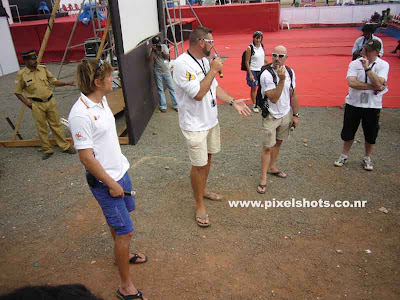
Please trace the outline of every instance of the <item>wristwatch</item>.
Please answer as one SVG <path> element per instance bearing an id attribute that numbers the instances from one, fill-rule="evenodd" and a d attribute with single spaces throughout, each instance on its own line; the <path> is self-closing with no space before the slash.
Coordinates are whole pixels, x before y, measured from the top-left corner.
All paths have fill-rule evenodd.
<path id="1" fill-rule="evenodd" d="M 299 115 L 298 113 L 294 113 L 293 116 L 293 117 L 297 117 L 298 119 Z"/>
<path id="2" fill-rule="evenodd" d="M 230 102 L 229 105 L 232 106 L 236 99 L 233 98 Z"/>

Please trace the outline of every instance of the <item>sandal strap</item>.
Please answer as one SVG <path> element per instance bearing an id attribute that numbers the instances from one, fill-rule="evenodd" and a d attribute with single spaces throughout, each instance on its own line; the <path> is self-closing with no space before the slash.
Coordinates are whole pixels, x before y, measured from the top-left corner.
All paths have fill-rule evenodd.
<path id="1" fill-rule="evenodd" d="M 120 291 L 119 289 L 117 292 L 117 295 L 120 299 L 127 300 L 142 299 L 143 300 L 143 295 L 138 289 L 138 293 L 133 295 L 123 295 Z"/>

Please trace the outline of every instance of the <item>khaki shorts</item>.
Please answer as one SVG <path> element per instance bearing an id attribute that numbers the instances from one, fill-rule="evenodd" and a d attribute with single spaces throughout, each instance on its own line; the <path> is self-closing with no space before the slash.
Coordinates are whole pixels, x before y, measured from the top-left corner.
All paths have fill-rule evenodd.
<path id="1" fill-rule="evenodd" d="M 267 117 L 262 119 L 263 144 L 264 147 L 272 147 L 276 144 L 276 140 L 283 140 L 287 139 L 289 135 L 289 131 L 291 120 L 291 114 L 289 113 L 283 117 L 278 119 L 274 118 L 271 114 L 268 114 Z"/>
<path id="2" fill-rule="evenodd" d="M 219 152 L 221 148 L 220 137 L 220 127 L 218 123 L 217 125 L 212 128 L 208 130 L 200 131 L 189 131 L 181 130 L 186 140 L 188 147 L 189 157 L 191 162 L 193 166 L 203 166 L 207 165 L 208 161 L 208 154 L 215 154 Z"/>

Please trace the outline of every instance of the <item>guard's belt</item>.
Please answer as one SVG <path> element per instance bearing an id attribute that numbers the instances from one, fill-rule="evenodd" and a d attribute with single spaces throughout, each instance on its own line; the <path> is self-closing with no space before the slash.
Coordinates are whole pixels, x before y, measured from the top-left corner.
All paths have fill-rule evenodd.
<path id="1" fill-rule="evenodd" d="M 51 100 L 53 96 L 53 94 L 51 94 L 49 98 L 45 99 L 35 98 L 31 98 L 32 101 L 41 102 L 47 102 Z"/>

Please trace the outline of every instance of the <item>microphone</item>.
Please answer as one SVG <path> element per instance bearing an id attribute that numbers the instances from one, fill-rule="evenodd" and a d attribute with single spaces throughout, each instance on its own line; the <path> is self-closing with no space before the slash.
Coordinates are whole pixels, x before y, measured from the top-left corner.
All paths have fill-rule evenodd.
<path id="1" fill-rule="evenodd" d="M 134 190 L 130 191 L 124 191 L 124 195 L 127 196 L 135 196 L 136 195 L 136 191 Z"/>
<path id="2" fill-rule="evenodd" d="M 223 78 L 224 75 L 223 74 L 222 70 L 217 73 L 219 73 L 219 77 L 222 78 Z M 217 58 L 219 56 L 216 54 L 214 54 L 213 59 Z"/>

